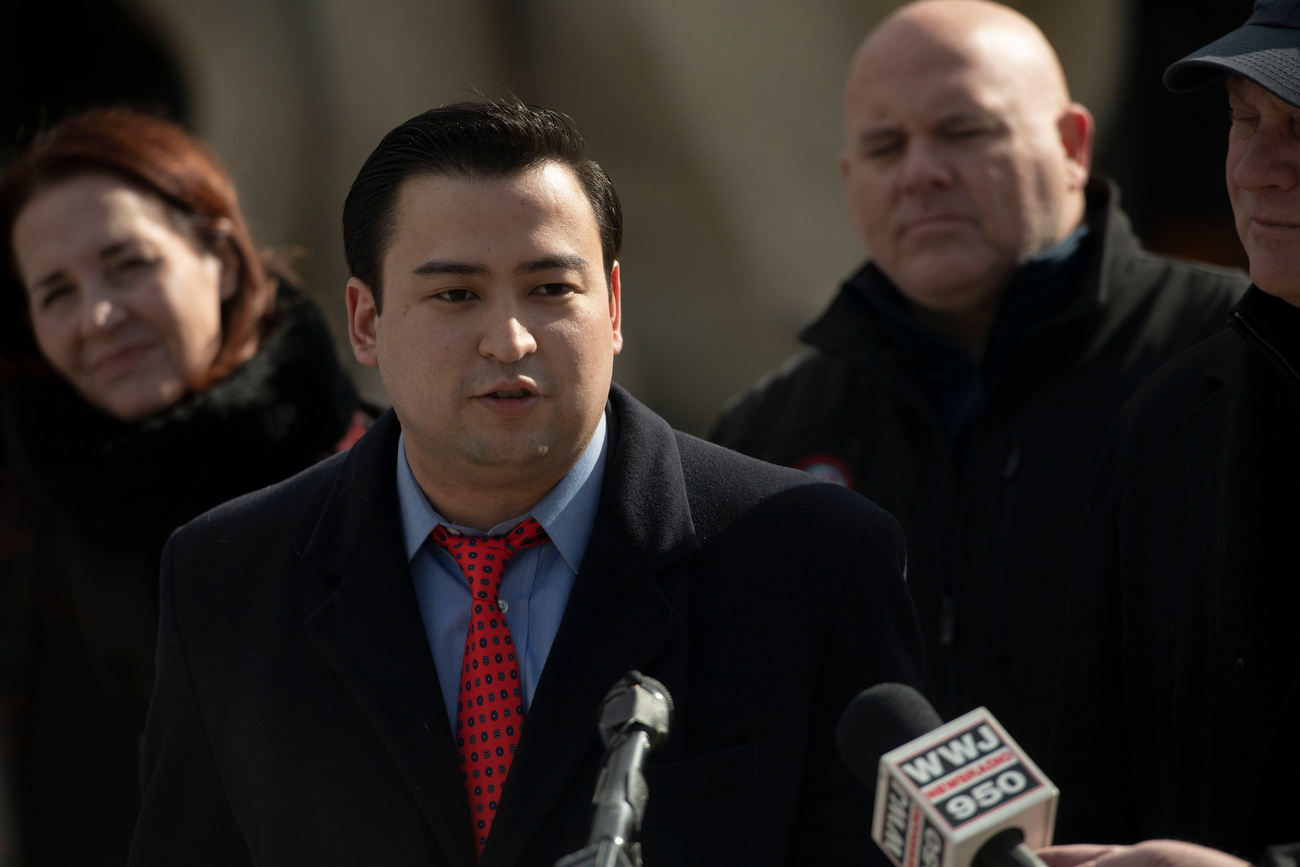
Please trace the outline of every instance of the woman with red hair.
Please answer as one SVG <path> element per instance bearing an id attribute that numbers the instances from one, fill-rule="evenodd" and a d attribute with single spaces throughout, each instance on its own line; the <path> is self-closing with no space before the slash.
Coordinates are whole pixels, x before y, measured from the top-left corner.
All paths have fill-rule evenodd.
<path id="1" fill-rule="evenodd" d="M 125 864 L 139 802 L 138 747 L 152 690 L 159 556 L 170 531 L 221 502 L 281 480 L 346 445 L 358 434 L 358 397 L 337 361 L 330 335 L 315 305 L 266 271 L 249 235 L 230 179 L 211 155 L 178 126 L 149 116 L 117 110 L 89 112 L 60 123 L 0 176 L 0 462 L 0 765 L 10 816 L 25 864 Z"/>

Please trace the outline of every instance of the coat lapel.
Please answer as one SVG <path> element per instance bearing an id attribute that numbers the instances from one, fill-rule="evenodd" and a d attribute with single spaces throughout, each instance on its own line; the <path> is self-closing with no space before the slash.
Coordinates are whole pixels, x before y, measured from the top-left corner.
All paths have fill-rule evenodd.
<path id="1" fill-rule="evenodd" d="M 611 448 L 591 540 L 523 728 L 519 751 L 511 765 L 507 788 L 479 865 L 486 867 L 516 863 L 590 751 L 599 746 L 596 717 L 599 704 L 613 684 L 630 669 L 646 669 L 672 637 L 684 627 L 682 620 L 658 585 L 657 574 L 700 549 L 688 506 L 686 487 L 673 430 L 616 385 L 611 389 Z"/>
<path id="2" fill-rule="evenodd" d="M 474 863 L 467 810 L 458 765 L 435 666 L 419 611 L 402 543 L 395 477 L 396 448 L 400 425 L 389 410 L 353 448 L 341 468 L 311 539 L 301 553 L 305 560 L 342 579 L 334 592 L 306 621 L 306 628 L 321 652 L 363 710 L 414 797 L 452 867 L 471 867 Z"/>
<path id="3" fill-rule="evenodd" d="M 1269 370 L 1253 350 L 1234 337 L 1208 363 L 1205 374 L 1221 388 L 1191 413 L 1185 423 L 1187 486 L 1192 536 L 1201 551 L 1205 569 L 1201 584 L 1218 678 L 1231 700 L 1234 717 L 1249 743 L 1262 743 L 1268 724 L 1262 677 L 1264 652 L 1262 587 L 1259 580 L 1268 543 L 1263 507 L 1265 490 L 1264 441 L 1269 405 Z M 1246 664 L 1237 672 L 1237 659 Z"/>

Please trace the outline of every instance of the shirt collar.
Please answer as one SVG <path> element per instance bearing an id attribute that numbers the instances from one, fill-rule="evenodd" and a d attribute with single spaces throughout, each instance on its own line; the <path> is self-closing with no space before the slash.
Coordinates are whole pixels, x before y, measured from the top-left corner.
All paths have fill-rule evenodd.
<path id="1" fill-rule="evenodd" d="M 528 513 L 498 524 L 486 533 L 446 521 L 434 509 L 419 486 L 406 458 L 404 436 L 399 437 L 397 453 L 397 488 L 407 560 L 413 559 L 434 528 L 443 523 L 466 536 L 502 535 L 529 517 L 535 518 L 547 532 L 551 541 L 574 572 L 578 571 L 591 535 L 602 482 L 607 450 L 607 423 L 603 413 L 591 440 L 575 465 Z"/>

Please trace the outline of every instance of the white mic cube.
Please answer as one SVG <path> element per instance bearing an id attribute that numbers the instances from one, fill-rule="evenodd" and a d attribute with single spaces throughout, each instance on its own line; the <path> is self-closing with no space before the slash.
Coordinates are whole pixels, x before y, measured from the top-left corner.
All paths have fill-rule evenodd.
<path id="1" fill-rule="evenodd" d="M 987 709 L 978 708 L 880 757 L 875 804 L 872 820 L 872 838 L 898 867 L 968 867 L 983 844 L 996 833 L 1015 826 L 1023 830 L 1025 845 L 1034 850 L 1051 844 L 1059 791 L 1008 735 Z"/>

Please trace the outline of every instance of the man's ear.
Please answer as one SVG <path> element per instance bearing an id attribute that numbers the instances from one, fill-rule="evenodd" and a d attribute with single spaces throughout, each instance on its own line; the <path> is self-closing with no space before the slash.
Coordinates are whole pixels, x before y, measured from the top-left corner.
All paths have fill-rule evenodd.
<path id="1" fill-rule="evenodd" d="M 1080 103 L 1071 103 L 1060 116 L 1057 123 L 1059 135 L 1069 164 L 1070 182 L 1071 189 L 1082 189 L 1087 183 L 1090 172 L 1095 130 L 1095 121 L 1089 110 Z"/>
<path id="2" fill-rule="evenodd" d="M 347 282 L 346 293 L 349 337 L 356 360 L 365 366 L 379 367 L 377 351 L 379 316 L 374 296 L 369 286 L 358 278 L 353 277 Z"/>
<path id="3" fill-rule="evenodd" d="M 621 271 L 619 263 L 615 261 L 612 266 L 609 283 L 609 311 L 612 329 L 613 350 L 616 355 L 621 351 L 623 344 L 623 338 L 621 332 Z"/>

